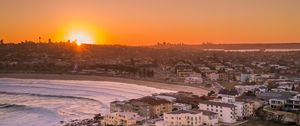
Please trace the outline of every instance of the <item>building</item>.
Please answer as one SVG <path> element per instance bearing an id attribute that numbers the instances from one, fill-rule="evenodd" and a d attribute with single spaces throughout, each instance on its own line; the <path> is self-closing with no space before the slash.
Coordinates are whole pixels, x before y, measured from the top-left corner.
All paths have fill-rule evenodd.
<path id="1" fill-rule="evenodd" d="M 115 102 L 111 102 L 110 105 L 110 111 L 111 113 L 116 112 L 126 112 L 126 106 L 128 105 L 126 101 L 113 101 Z"/>
<path id="2" fill-rule="evenodd" d="M 157 98 L 155 97 L 147 96 L 142 98 L 130 100 L 130 103 L 135 106 L 141 106 L 138 108 L 144 107 L 142 106 L 147 106 L 148 109 L 149 107 L 149 113 L 150 118 L 158 117 L 163 115 L 163 113 L 167 112 L 171 112 L 172 110 L 172 104 L 171 102 L 164 99 Z"/>
<path id="3" fill-rule="evenodd" d="M 238 120 L 242 120 L 254 115 L 254 104 L 253 104 L 249 102 L 239 101 L 237 101 L 233 103 L 236 107 L 236 111 L 235 109 L 236 116 Z"/>
<path id="4" fill-rule="evenodd" d="M 214 125 L 218 123 L 218 118 L 217 113 L 212 112 L 204 110 L 178 110 L 180 111 L 175 111 L 167 113 L 164 114 L 164 122 L 165 126 L 192 126 L 209 125 Z"/>
<path id="5" fill-rule="evenodd" d="M 219 91 L 218 96 L 219 97 L 226 98 L 224 97 L 230 98 L 234 98 L 240 95 L 238 91 L 235 89 L 227 90 L 229 89 L 223 89 Z"/>
<path id="6" fill-rule="evenodd" d="M 251 96 L 243 95 L 242 96 L 237 98 L 238 101 L 241 100 L 245 102 L 248 102 L 250 105 L 250 111 L 253 111 L 249 113 L 252 113 L 252 115 L 255 115 L 255 111 L 262 107 L 263 105 L 264 107 L 264 101 L 260 99 L 255 96 Z"/>
<path id="7" fill-rule="evenodd" d="M 203 113 L 203 125 L 213 126 L 214 125 L 218 123 L 219 122 L 218 119 L 218 114 L 216 113 L 204 110 L 199 110 L 197 111 L 202 111 Z"/>
<path id="8" fill-rule="evenodd" d="M 235 112 L 236 110 L 236 106 L 232 104 L 219 102 L 211 101 L 201 101 L 198 106 L 200 110 L 206 110 L 212 112 L 218 113 L 218 118 L 219 122 L 231 123 L 235 123 L 237 121 L 237 117 Z"/>
<path id="9" fill-rule="evenodd" d="M 252 102 L 242 101 L 244 100 L 239 100 L 237 101 L 236 99 L 239 94 L 236 89 L 231 89 L 233 90 L 221 90 L 218 95 L 220 98 L 221 96 L 221 100 L 217 101 L 219 102 L 225 103 L 232 104 L 235 106 L 235 111 L 237 119 L 240 120 L 245 119 L 253 115 L 254 115 L 254 104 Z M 218 100 L 214 100 L 216 101 Z"/>
<path id="10" fill-rule="evenodd" d="M 300 109 L 300 94 L 298 94 L 290 98 L 286 101 L 285 109 L 287 110 L 294 111 L 299 111 Z"/>
<path id="11" fill-rule="evenodd" d="M 192 105 L 188 104 L 180 103 L 174 103 L 173 106 L 173 110 L 191 110 L 192 109 Z"/>
<path id="12" fill-rule="evenodd" d="M 172 102 L 169 101 L 164 99 L 159 98 L 152 96 L 147 96 L 137 99 L 132 99 L 128 101 L 119 101 L 111 102 L 110 105 L 110 112 L 135 112 L 139 114 L 140 116 L 145 117 L 148 119 L 151 118 L 155 118 L 163 115 L 164 112 L 171 112 L 172 110 Z"/>
<path id="13" fill-rule="evenodd" d="M 245 82 L 249 82 L 250 78 L 250 74 L 241 74 L 240 77 L 240 81 L 244 83 Z"/>
<path id="14" fill-rule="evenodd" d="M 184 82 L 190 84 L 199 84 L 203 83 L 203 78 L 202 80 L 201 74 L 191 74 L 190 76 L 186 77 L 185 78 Z"/>
<path id="15" fill-rule="evenodd" d="M 178 77 L 184 79 L 185 77 L 189 77 L 194 74 L 194 71 L 191 65 L 189 64 L 183 63 L 181 62 L 179 63 L 175 66 L 175 70 Z"/>
<path id="16" fill-rule="evenodd" d="M 207 76 L 209 80 L 215 81 L 219 79 L 219 74 L 215 73 L 210 73 L 205 76 Z"/>
<path id="17" fill-rule="evenodd" d="M 287 99 L 288 98 L 285 98 L 281 97 L 283 98 L 269 99 L 269 105 L 270 105 L 272 109 L 278 109 L 279 110 L 284 109 L 285 103 Z"/>
<path id="18" fill-rule="evenodd" d="M 167 112 L 171 112 L 172 110 L 172 104 L 171 102 L 167 100 L 154 97 L 150 96 L 145 96 L 147 97 L 141 97 L 143 98 L 129 100 L 129 104 L 131 104 L 131 111 L 137 112 L 142 116 L 146 117 L 147 118 L 155 118 L 163 115 L 163 113 Z"/>
<path id="19" fill-rule="evenodd" d="M 269 92 L 258 94 L 258 96 L 257 97 L 262 99 L 266 101 L 270 106 L 272 109 L 281 110 L 290 110 L 297 109 L 298 105 L 297 106 L 298 102 L 297 103 L 299 96 L 298 98 L 298 94 L 295 94 L 291 92 L 279 91 L 275 91 L 277 92 Z M 286 103 L 289 102 L 288 104 Z"/>
<path id="20" fill-rule="evenodd" d="M 103 121 L 101 122 L 103 126 L 104 125 L 111 125 L 118 126 L 116 125 L 129 126 L 134 126 L 141 122 L 144 119 L 137 114 L 138 113 L 130 112 L 114 112 L 116 113 L 112 113 L 105 115 Z"/>
<path id="21" fill-rule="evenodd" d="M 164 95 L 160 94 L 156 95 L 153 95 L 154 97 L 167 100 L 167 101 L 174 102 L 176 101 L 176 98 L 171 96 Z"/>
<path id="22" fill-rule="evenodd" d="M 259 93 L 266 92 L 267 88 L 266 86 L 262 85 L 236 85 L 235 88 L 239 93 L 240 94 L 242 94 L 250 91 L 251 92 L 255 92 Z"/>

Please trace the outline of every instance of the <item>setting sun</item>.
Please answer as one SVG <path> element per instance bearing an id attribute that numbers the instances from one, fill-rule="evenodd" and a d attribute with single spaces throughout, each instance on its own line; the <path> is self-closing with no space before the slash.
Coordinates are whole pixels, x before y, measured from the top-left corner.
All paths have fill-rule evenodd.
<path id="1" fill-rule="evenodd" d="M 76 41 L 77 45 L 86 44 L 104 44 L 105 42 L 104 38 L 106 37 L 105 35 L 98 26 L 93 24 L 93 23 L 81 21 L 75 21 L 77 22 L 67 23 L 62 27 L 60 28 L 56 34 L 56 38 L 59 39 L 64 39 L 62 40 L 66 41 L 70 40 L 72 42 Z"/>
<path id="2" fill-rule="evenodd" d="M 81 32 L 75 32 L 77 33 L 73 33 L 67 38 L 71 41 L 76 41 L 77 46 L 78 45 L 85 44 L 93 44 L 95 43 L 91 37 L 91 36 L 88 35 L 88 34 Z"/>

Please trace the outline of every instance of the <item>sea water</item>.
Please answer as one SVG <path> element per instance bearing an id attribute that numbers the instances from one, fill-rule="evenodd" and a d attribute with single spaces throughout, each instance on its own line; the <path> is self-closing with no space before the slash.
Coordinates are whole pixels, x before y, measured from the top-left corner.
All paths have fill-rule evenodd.
<path id="1" fill-rule="evenodd" d="M 137 85 L 115 82 L 100 81 L 58 80 L 28 79 L 22 79 L 0 78 L 0 126 L 47 126 L 60 125 L 61 121 L 67 122 L 76 119 L 83 119 L 90 118 L 99 113 L 104 114 L 109 112 L 109 103 L 116 100 L 126 100 L 150 95 L 154 93 L 169 92 L 172 91 Z"/>

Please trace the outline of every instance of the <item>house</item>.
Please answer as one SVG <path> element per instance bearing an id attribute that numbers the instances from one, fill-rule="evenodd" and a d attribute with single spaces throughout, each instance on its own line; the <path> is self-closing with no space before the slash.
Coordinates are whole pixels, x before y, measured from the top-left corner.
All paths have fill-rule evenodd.
<path id="1" fill-rule="evenodd" d="M 191 65 L 189 64 L 183 63 L 181 62 L 177 64 L 176 63 L 175 70 L 178 77 L 184 79 L 186 77 L 190 77 L 193 73 L 194 75 L 194 71 Z"/>
<path id="2" fill-rule="evenodd" d="M 294 111 L 299 111 L 300 109 L 300 94 L 298 94 L 290 98 L 286 101 L 285 109 L 287 110 Z"/>
<path id="3" fill-rule="evenodd" d="M 175 111 L 167 113 L 164 114 L 164 120 L 165 126 L 192 126 L 209 125 L 214 125 L 218 123 L 218 118 L 217 113 L 212 112 L 204 110 L 178 110 L 180 111 Z"/>
<path id="4" fill-rule="evenodd" d="M 250 74 L 241 74 L 240 77 L 240 81 L 244 83 L 245 82 L 249 82 L 250 76 Z"/>
<path id="5" fill-rule="evenodd" d="M 261 93 L 266 92 L 267 88 L 266 86 L 262 85 L 236 85 L 235 88 L 239 93 L 240 94 L 242 94 L 250 91 L 251 92 Z"/>
<path id="6" fill-rule="evenodd" d="M 113 125 L 118 126 L 116 125 L 128 126 L 132 126 L 137 125 L 137 123 L 142 121 L 144 119 L 137 114 L 138 113 L 130 112 L 114 112 L 116 113 L 112 113 L 105 115 L 103 121 L 101 122 L 103 126 L 104 125 Z"/>
<path id="7" fill-rule="evenodd" d="M 255 74 L 241 74 L 240 77 L 240 81 L 244 83 L 247 82 L 262 82 L 263 81 L 263 77 L 261 75 Z"/>
<path id="8" fill-rule="evenodd" d="M 279 91 L 277 92 L 269 92 L 258 94 L 257 97 L 264 100 L 269 104 L 272 109 L 285 109 L 285 105 L 288 99 L 292 98 L 294 95 L 294 94 L 290 92 Z"/>
<path id="9" fill-rule="evenodd" d="M 190 76 L 186 77 L 185 78 L 184 82 L 190 84 L 199 84 L 203 83 L 203 78 L 202 80 L 201 74 L 191 74 Z"/>
<path id="10" fill-rule="evenodd" d="M 237 117 L 235 112 L 236 110 L 236 106 L 232 104 L 219 102 L 211 101 L 201 101 L 198 106 L 200 110 L 206 110 L 212 112 L 218 113 L 218 118 L 219 122 L 231 123 L 235 123 L 237 121 Z"/>
<path id="11" fill-rule="evenodd" d="M 219 74 L 215 73 L 210 73 L 206 75 L 209 80 L 215 81 L 219 79 Z"/>

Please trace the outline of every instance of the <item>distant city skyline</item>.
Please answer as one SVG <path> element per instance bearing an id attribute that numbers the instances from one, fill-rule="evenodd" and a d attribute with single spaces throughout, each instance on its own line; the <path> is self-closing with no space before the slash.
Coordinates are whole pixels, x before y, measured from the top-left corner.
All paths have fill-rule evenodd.
<path id="1" fill-rule="evenodd" d="M 42 41 L 47 42 L 50 37 L 52 41 L 80 40 L 83 43 L 108 44 L 135 45 L 152 45 L 161 42 L 196 44 L 204 42 L 209 42 L 221 44 L 238 43 L 293 43 L 300 42 L 300 0 L 267 0 L 263 1 L 259 0 L 244 1 L 236 0 L 223 1 L 201 0 L 191 0 L 187 1 L 181 0 L 119 0 L 114 1 L 106 0 L 0 0 L 0 13 L 1 17 L 0 24 L 0 40 L 2 39 L 6 42 L 20 42 L 26 40 L 38 42 L 40 36 Z"/>

